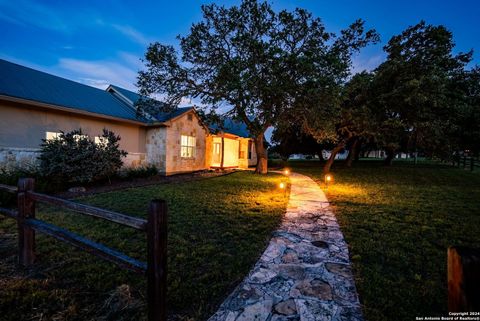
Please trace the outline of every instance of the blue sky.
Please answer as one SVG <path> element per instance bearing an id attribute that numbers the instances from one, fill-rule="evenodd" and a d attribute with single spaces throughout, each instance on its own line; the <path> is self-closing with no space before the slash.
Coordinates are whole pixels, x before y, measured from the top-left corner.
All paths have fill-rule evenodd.
<path id="1" fill-rule="evenodd" d="M 195 0 L 157 1 L 147 4 L 143 1 L 62 1 L 0 0 L 0 58 L 8 60 L 70 79 L 103 88 L 110 83 L 134 90 L 136 73 L 142 67 L 139 59 L 144 53 L 149 42 L 158 41 L 169 44 L 176 44 L 176 35 L 186 33 L 192 23 L 201 20 L 200 4 L 213 2 Z M 382 47 L 391 36 L 423 19 L 432 24 L 443 24 L 453 32 L 458 51 L 475 50 L 474 61 L 478 62 L 480 58 L 480 18 L 480 1 L 471 0 L 459 1 L 449 0 L 357 1 L 329 0 L 275 0 L 271 2 L 276 9 L 306 8 L 322 19 L 329 31 L 337 32 L 359 17 L 367 21 L 367 26 L 375 28 L 381 35 L 382 43 L 366 49 L 354 59 L 354 67 L 356 71 L 375 68 L 384 58 Z M 220 4 L 230 5 L 239 3 L 239 1 L 214 1 Z"/>

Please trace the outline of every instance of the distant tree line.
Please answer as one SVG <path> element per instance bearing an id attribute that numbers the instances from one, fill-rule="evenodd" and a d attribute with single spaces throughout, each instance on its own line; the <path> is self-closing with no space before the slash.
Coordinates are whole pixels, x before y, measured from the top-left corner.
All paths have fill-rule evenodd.
<path id="1" fill-rule="evenodd" d="M 323 116 L 324 111 L 315 105 L 311 108 L 295 112 L 295 117 L 284 118 L 274 130 L 273 139 L 277 145 L 274 149 L 285 157 L 294 153 L 302 153 L 311 154 L 311 150 L 328 149 L 332 152 L 324 167 L 324 171 L 328 172 L 337 153 L 344 149 L 348 149 L 347 166 L 351 166 L 352 162 L 358 157 L 362 149 L 370 150 L 377 149 L 384 150 L 386 154 L 385 162 L 390 165 L 397 152 L 409 153 L 416 156 L 419 152 L 428 157 L 437 157 L 441 159 L 449 159 L 454 155 L 467 151 L 478 156 L 480 144 L 480 70 L 478 66 L 468 68 L 473 52 L 453 54 L 454 45 L 452 33 L 443 26 L 431 26 L 422 21 L 390 39 L 384 49 L 387 55 L 386 60 L 371 72 L 363 72 L 354 75 L 340 87 L 338 103 L 330 109 L 334 112 L 327 117 Z"/>
<path id="2" fill-rule="evenodd" d="M 189 34 L 178 37 L 180 44 L 179 49 L 157 42 L 150 44 L 145 55 L 145 69 L 139 72 L 137 84 L 144 99 L 137 106 L 138 112 L 147 114 L 161 110 L 176 108 L 185 96 L 201 100 L 200 113 L 208 121 L 221 122 L 223 117 L 230 117 L 245 123 L 254 139 L 258 158 L 256 173 L 267 173 L 267 159 L 264 138 L 265 131 L 271 126 L 275 128 L 273 136 L 276 151 L 285 156 L 295 153 L 320 154 L 323 149 L 331 150 L 331 154 L 323 170 L 329 171 L 336 154 L 344 149 L 350 150 L 347 164 L 351 165 L 362 149 L 375 148 L 386 151 L 386 163 L 390 164 L 398 152 L 422 153 L 428 156 L 447 158 L 466 149 L 478 154 L 480 137 L 479 81 L 480 67 L 467 68 L 472 59 L 472 52 L 455 54 L 452 33 L 443 26 L 431 26 L 422 21 L 391 38 L 384 48 L 388 58 L 374 71 L 351 75 L 352 56 L 365 46 L 379 42 L 379 36 L 375 30 L 366 30 L 363 20 L 357 20 L 337 35 L 327 31 L 321 20 L 304 9 L 274 11 L 269 3 L 255 0 L 243 0 L 239 6 L 225 7 L 214 4 L 202 6 L 203 20 L 192 25 Z M 165 104 L 152 104 L 148 97 L 156 97 L 163 96 Z"/>

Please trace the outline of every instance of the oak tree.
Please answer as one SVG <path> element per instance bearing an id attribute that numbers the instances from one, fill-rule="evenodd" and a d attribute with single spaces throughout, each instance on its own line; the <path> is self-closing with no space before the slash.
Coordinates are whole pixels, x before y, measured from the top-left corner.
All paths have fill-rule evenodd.
<path id="1" fill-rule="evenodd" d="M 275 12 L 269 3 L 255 0 L 244 0 L 239 6 L 225 7 L 214 4 L 202 6 L 203 20 L 192 25 L 187 35 L 178 37 L 180 43 L 178 51 L 172 46 L 156 42 L 150 45 L 145 55 L 145 69 L 139 73 L 137 84 L 142 95 L 150 97 L 160 95 L 166 104 L 158 107 L 176 106 L 186 97 L 198 98 L 207 114 L 218 114 L 243 121 L 254 139 L 258 160 L 256 173 L 267 173 L 267 155 L 264 145 L 264 133 L 271 126 L 275 126 L 280 119 L 319 104 L 325 109 L 331 109 L 337 97 L 338 87 L 348 76 L 352 53 L 378 37 L 373 30 L 366 31 L 362 20 L 356 21 L 337 36 L 327 31 L 320 19 L 303 9 Z"/>

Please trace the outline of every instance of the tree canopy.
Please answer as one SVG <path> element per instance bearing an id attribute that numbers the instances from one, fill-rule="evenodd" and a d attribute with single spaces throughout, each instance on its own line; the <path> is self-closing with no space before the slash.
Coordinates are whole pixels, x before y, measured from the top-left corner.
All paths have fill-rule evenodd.
<path id="1" fill-rule="evenodd" d="M 465 92 L 459 87 L 459 80 L 465 72 L 465 68 L 472 58 L 472 52 L 453 54 L 454 43 L 452 33 L 443 26 L 428 25 L 423 20 L 418 24 L 408 28 L 400 34 L 393 37 L 384 48 L 387 55 L 387 60 L 377 68 L 373 89 L 375 96 L 374 102 L 381 117 L 379 121 L 380 125 L 389 132 L 385 137 L 385 143 L 391 147 L 386 149 L 391 155 L 398 146 L 398 142 L 404 138 L 407 142 L 407 150 L 416 150 L 420 148 L 429 155 L 438 155 L 448 153 L 452 148 L 454 133 L 458 124 L 456 120 L 456 114 L 464 103 Z"/>
<path id="2" fill-rule="evenodd" d="M 379 40 L 375 30 L 365 30 L 363 21 L 357 20 L 338 35 L 328 32 L 320 19 L 303 9 L 275 12 L 268 3 L 255 0 L 244 0 L 239 6 L 225 7 L 214 4 L 202 6 L 203 20 L 192 25 L 189 34 L 178 37 L 180 43 L 179 52 L 172 46 L 156 42 L 150 45 L 145 55 L 145 69 L 139 73 L 137 84 L 141 94 L 146 96 L 161 95 L 168 106 L 178 106 L 184 97 L 198 98 L 202 104 L 197 108 L 203 109 L 206 115 L 218 115 L 232 117 L 245 123 L 255 141 L 258 162 L 256 172 L 265 173 L 267 169 L 267 156 L 263 145 L 264 133 L 271 126 L 277 125 L 280 119 L 315 106 L 316 110 L 328 113 L 338 100 L 339 87 L 348 77 L 351 64 L 351 55 L 367 44 Z"/>
<path id="3" fill-rule="evenodd" d="M 468 70 L 468 66 L 472 58 L 472 52 L 454 54 L 453 34 L 443 26 L 432 26 L 422 21 L 416 25 L 409 27 L 401 33 L 392 37 L 384 48 L 387 55 L 386 60 L 370 73 L 365 72 L 354 75 L 345 85 L 339 87 L 338 104 L 332 104 L 329 109 L 316 104 L 312 109 L 304 109 L 305 116 L 298 121 L 303 124 L 304 131 L 314 136 L 320 143 L 329 142 L 334 143 L 331 156 L 323 169 L 328 172 L 337 152 L 348 146 L 352 156 L 361 144 L 369 144 L 385 150 L 387 154 L 386 162 L 390 164 L 397 151 L 415 153 L 421 150 L 425 155 L 446 158 L 461 150 L 469 150 L 475 153 L 479 152 L 480 106 L 480 75 L 478 66 Z"/>

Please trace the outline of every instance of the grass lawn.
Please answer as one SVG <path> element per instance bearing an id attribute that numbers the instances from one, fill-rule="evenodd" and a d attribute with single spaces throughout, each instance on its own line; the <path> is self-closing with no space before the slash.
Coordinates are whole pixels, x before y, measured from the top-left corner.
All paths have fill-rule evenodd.
<path id="1" fill-rule="evenodd" d="M 276 187 L 282 177 L 274 173 L 262 177 L 249 172 L 239 172 L 230 175 L 185 183 L 177 183 L 137 188 L 100 194 L 77 201 L 135 216 L 145 217 L 149 200 L 156 198 L 166 199 L 169 207 L 168 272 L 168 299 L 169 313 L 174 320 L 203 320 L 210 316 L 229 293 L 243 278 L 256 261 L 271 237 L 271 233 L 279 224 L 286 207 L 288 197 Z M 0 320 L 145 320 L 145 300 L 146 284 L 143 278 L 42 235 L 37 236 L 37 251 L 39 259 L 33 270 L 19 271 L 16 265 L 16 228 L 13 220 L 0 218 Z M 96 219 L 40 206 L 37 217 L 118 249 L 136 258 L 145 260 L 146 243 L 145 236 L 140 232 Z"/>
<path id="2" fill-rule="evenodd" d="M 480 174 L 440 165 L 403 163 L 397 162 L 391 167 L 384 167 L 381 162 L 367 161 L 355 164 L 353 168 L 345 168 L 341 163 L 332 169 L 336 182 L 328 188 L 327 196 L 334 206 L 336 214 L 350 249 L 356 281 L 366 320 L 373 321 L 387 321 L 414 320 L 416 316 L 447 315 L 447 247 L 453 245 L 480 247 Z M 299 172 L 309 175 L 323 184 L 323 177 L 319 162 L 292 162 L 291 166 Z"/>

